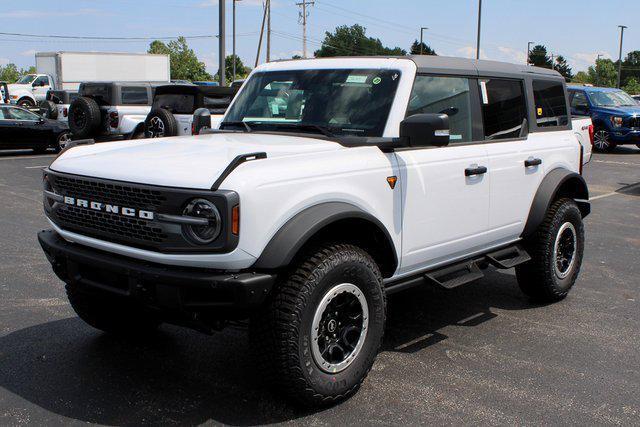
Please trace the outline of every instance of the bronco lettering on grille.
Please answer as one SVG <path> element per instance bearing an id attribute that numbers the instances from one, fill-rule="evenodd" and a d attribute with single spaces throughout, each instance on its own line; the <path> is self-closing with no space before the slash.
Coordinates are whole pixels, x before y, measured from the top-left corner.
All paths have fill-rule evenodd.
<path id="1" fill-rule="evenodd" d="M 131 217 L 135 217 L 147 220 L 154 220 L 154 213 L 150 211 L 140 210 L 133 208 L 107 204 L 73 197 L 65 196 L 64 201 L 65 204 L 98 211 L 115 214 Z"/>

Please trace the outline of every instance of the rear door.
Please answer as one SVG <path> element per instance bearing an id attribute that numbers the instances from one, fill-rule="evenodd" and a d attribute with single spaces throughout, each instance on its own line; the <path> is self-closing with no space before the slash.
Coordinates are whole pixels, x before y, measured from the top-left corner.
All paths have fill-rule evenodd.
<path id="1" fill-rule="evenodd" d="M 29 111 L 16 107 L 10 107 L 8 111 L 13 120 L 17 123 L 16 131 L 17 139 L 28 145 L 49 145 L 52 133 L 49 127 L 39 116 Z"/>
<path id="2" fill-rule="evenodd" d="M 486 234 L 489 223 L 489 206 L 490 184 L 486 173 L 488 162 L 485 146 L 473 123 L 480 123 L 477 80 L 473 78 L 417 75 L 411 95 L 407 116 L 422 113 L 444 113 L 450 116 L 450 144 L 445 147 L 434 147 L 418 149 L 401 149 L 396 151 L 400 173 L 400 181 L 404 188 L 402 262 L 399 272 L 406 273 L 428 267 L 442 261 L 461 256 L 482 248 L 487 244 Z"/>
<path id="3" fill-rule="evenodd" d="M 25 143 L 21 140 L 17 121 L 13 119 L 9 112 L 11 107 L 5 106 L 0 106 L 0 148 L 8 149 L 13 148 L 18 148 Z"/>

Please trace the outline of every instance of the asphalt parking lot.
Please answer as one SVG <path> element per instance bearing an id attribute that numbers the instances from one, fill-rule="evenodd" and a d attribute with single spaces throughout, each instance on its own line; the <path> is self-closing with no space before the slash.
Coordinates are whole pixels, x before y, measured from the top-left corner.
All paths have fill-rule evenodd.
<path id="1" fill-rule="evenodd" d="M 28 152 L 0 152 L 0 411 L 0 425 L 30 424 L 49 425 L 92 423 L 115 425 L 220 423 L 242 425 L 288 422 L 310 424 L 517 424 L 640 425 L 640 148 L 624 147 L 611 154 L 596 154 L 584 172 L 592 194 L 592 214 L 586 219 L 587 241 L 584 264 L 576 286 L 567 299 L 555 305 L 533 305 L 519 292 L 513 271 L 491 272 L 481 282 L 449 291 L 419 287 L 391 297 L 384 348 L 359 394 L 341 405 L 316 412 L 300 411 L 266 387 L 251 366 L 246 331 L 232 327 L 212 337 L 172 326 L 162 326 L 156 337 L 140 344 L 116 339 L 97 332 L 76 318 L 65 297 L 62 283 L 53 274 L 36 241 L 36 232 L 46 226 L 41 207 L 41 168 L 51 162 L 53 155 L 35 156 Z"/>

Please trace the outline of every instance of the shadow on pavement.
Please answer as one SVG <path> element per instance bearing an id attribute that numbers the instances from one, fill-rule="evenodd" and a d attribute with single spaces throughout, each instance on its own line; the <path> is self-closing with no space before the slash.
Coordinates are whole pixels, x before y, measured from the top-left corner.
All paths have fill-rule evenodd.
<path id="1" fill-rule="evenodd" d="M 211 420 L 232 425 L 252 425 L 288 421 L 310 414 L 295 407 L 270 389 L 253 369 L 245 330 L 230 328 L 212 337 L 172 326 L 163 326 L 158 334 L 141 343 L 114 338 L 92 329 L 75 317 L 37 325 L 0 337 L 0 386 L 23 399 L 56 414 L 83 422 L 117 425 L 160 424 L 194 425 Z M 521 310 L 534 307 L 519 293 L 513 274 L 490 272 L 481 282 L 449 291 L 424 287 L 417 288 L 392 296 L 389 301 L 388 329 L 382 351 L 416 352 L 448 338 L 437 331 L 448 325 L 473 327 L 496 317 L 491 311 L 491 306 L 508 310 Z"/>

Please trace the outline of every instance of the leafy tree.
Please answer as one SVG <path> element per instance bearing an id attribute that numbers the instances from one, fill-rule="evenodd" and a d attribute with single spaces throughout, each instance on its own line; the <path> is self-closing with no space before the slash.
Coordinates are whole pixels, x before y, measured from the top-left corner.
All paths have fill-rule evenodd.
<path id="1" fill-rule="evenodd" d="M 250 73 L 251 69 L 245 66 L 240 58 L 236 54 L 235 58 L 236 66 L 236 79 L 244 78 Z M 228 55 L 225 59 L 225 76 L 227 82 L 231 82 L 233 78 L 233 65 L 234 55 Z M 216 80 L 220 81 L 219 80 L 219 73 L 216 73 Z"/>
<path id="2" fill-rule="evenodd" d="M 292 58 L 293 59 L 295 60 L 302 59 L 302 56 L 297 54 L 295 55 L 293 55 Z"/>
<path id="3" fill-rule="evenodd" d="M 10 63 L 4 66 L 0 66 L 0 81 L 5 81 L 9 83 L 15 82 L 20 76 L 20 72 L 15 64 Z"/>
<path id="4" fill-rule="evenodd" d="M 572 70 L 568 64 L 566 60 L 562 55 L 558 55 L 555 61 L 555 67 L 554 65 L 555 70 L 559 72 L 565 78 L 567 82 L 572 80 L 573 75 Z"/>
<path id="5" fill-rule="evenodd" d="M 416 39 L 413 43 L 410 50 L 410 53 L 414 55 L 420 55 L 422 50 L 422 55 L 437 55 L 437 53 L 428 45 L 423 42 L 422 43 L 420 42 Z"/>
<path id="6" fill-rule="evenodd" d="M 621 81 L 625 87 L 629 84 L 629 80 L 633 78 L 637 81 L 640 81 L 640 51 L 636 50 L 628 53 L 622 64 L 621 77 Z"/>
<path id="7" fill-rule="evenodd" d="M 621 88 L 626 92 L 633 95 L 640 94 L 640 82 L 634 77 L 629 77 L 626 81 L 625 87 Z"/>
<path id="8" fill-rule="evenodd" d="M 571 80 L 573 83 L 588 84 L 593 84 L 594 82 L 592 81 L 590 76 L 587 72 L 583 71 L 579 71 Z"/>
<path id="9" fill-rule="evenodd" d="M 552 62 L 550 57 L 548 56 L 546 47 L 543 45 L 535 45 L 531 50 L 529 54 L 529 63 L 535 66 L 546 68 L 552 68 Z"/>
<path id="10" fill-rule="evenodd" d="M 596 61 L 595 66 L 590 66 L 587 72 L 593 84 L 604 87 L 615 87 L 617 80 L 617 69 L 615 66 L 614 62 L 609 59 L 600 59 Z"/>
<path id="11" fill-rule="evenodd" d="M 189 80 L 196 81 L 201 80 L 203 81 L 212 80 L 212 76 L 206 71 L 206 67 L 204 63 L 199 61 L 194 51 L 188 47 L 187 41 L 184 37 L 180 37 L 176 40 L 171 41 L 167 44 L 161 41 L 156 40 L 151 43 L 147 53 L 160 54 L 168 54 L 170 57 L 171 78 L 175 80 Z"/>
<path id="12" fill-rule="evenodd" d="M 388 55 L 393 56 L 406 55 L 406 51 L 398 47 L 392 48 L 385 47 L 380 40 L 366 36 L 366 28 L 354 23 L 354 26 L 338 26 L 333 33 L 329 32 L 325 32 L 325 37 L 321 48 L 313 53 L 317 57 L 352 56 L 365 56 Z"/>

